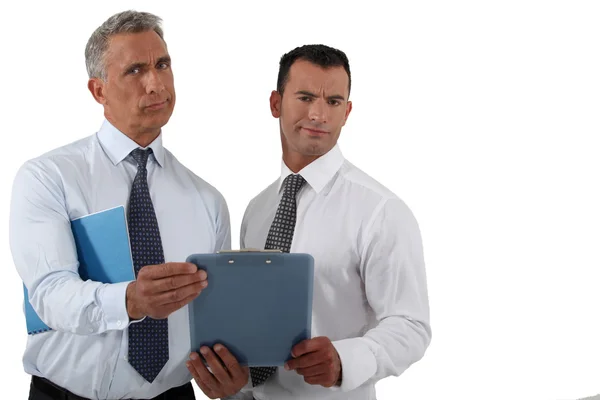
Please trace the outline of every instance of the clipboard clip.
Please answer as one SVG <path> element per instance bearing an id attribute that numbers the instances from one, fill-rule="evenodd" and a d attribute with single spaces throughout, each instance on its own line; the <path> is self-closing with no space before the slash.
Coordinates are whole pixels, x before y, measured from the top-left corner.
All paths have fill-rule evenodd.
<path id="1" fill-rule="evenodd" d="M 232 250 L 225 250 L 217 251 L 217 254 L 231 254 L 252 253 L 265 253 L 269 254 L 278 253 L 284 253 L 278 249 L 264 249 L 244 248 L 246 249 Z M 272 260 L 268 257 L 265 261 L 266 264 L 271 264 Z M 232 258 L 227 262 L 230 264 L 234 264 L 234 259 Z"/>
<path id="2" fill-rule="evenodd" d="M 255 252 L 266 253 L 282 253 L 282 251 L 278 249 L 262 249 L 264 250 L 259 249 L 249 248 L 244 248 L 246 249 L 232 250 L 223 250 L 217 251 L 217 254 L 221 254 L 242 253 Z"/>

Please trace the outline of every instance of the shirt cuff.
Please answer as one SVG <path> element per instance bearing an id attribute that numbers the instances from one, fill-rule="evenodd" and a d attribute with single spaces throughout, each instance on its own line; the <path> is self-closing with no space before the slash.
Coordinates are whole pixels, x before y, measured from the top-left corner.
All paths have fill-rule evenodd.
<path id="1" fill-rule="evenodd" d="M 251 377 L 249 376 L 247 384 L 237 393 L 233 395 L 226 397 L 222 398 L 222 400 L 252 400 L 254 399 L 253 392 L 253 387 L 251 381 Z"/>
<path id="2" fill-rule="evenodd" d="M 126 289 L 130 282 L 123 282 L 103 285 L 99 292 L 99 300 L 104 316 L 104 321 L 107 330 L 125 330 L 129 325 L 130 321 L 126 306 Z"/>
<path id="3" fill-rule="evenodd" d="M 377 365 L 375 356 L 363 338 L 351 338 L 332 342 L 338 353 L 341 361 L 342 371 L 342 381 L 339 389 L 345 392 L 353 390 L 360 386 L 373 376 L 377 370 Z"/>

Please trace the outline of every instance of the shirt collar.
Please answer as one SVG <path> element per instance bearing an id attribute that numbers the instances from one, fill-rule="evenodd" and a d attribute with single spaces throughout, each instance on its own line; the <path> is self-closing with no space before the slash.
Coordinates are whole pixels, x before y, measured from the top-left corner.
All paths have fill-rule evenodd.
<path id="1" fill-rule="evenodd" d="M 116 165 L 122 161 L 135 149 L 141 147 L 136 143 L 120 131 L 105 119 L 97 135 L 99 142 L 111 161 Z M 164 148 L 162 144 L 162 131 L 157 138 L 147 147 L 143 149 L 151 148 L 155 159 L 160 166 L 164 167 Z"/>
<path id="2" fill-rule="evenodd" d="M 315 191 L 315 192 L 320 193 L 333 178 L 342 166 L 345 159 L 344 158 L 338 144 L 336 144 L 329 152 L 318 158 L 302 169 L 299 173 Z M 281 174 L 279 182 L 279 192 L 282 189 L 284 180 L 288 175 L 293 173 L 282 159 L 281 166 Z"/>

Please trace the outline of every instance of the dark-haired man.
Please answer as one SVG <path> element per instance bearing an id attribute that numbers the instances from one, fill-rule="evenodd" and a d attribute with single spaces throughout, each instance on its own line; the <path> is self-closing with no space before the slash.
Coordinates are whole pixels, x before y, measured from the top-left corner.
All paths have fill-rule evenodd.
<path id="1" fill-rule="evenodd" d="M 313 338 L 300 343 L 292 349 L 293 359 L 283 368 L 250 368 L 250 382 L 233 399 L 280 400 L 284 399 L 351 400 L 376 399 L 374 384 L 384 377 L 400 374 L 423 356 L 431 337 L 427 288 L 421 237 L 417 223 L 410 210 L 397 196 L 346 160 L 337 144 L 340 133 L 352 109 L 349 99 L 351 83 L 348 59 L 342 51 L 321 45 L 307 45 L 295 49 L 281 57 L 277 88 L 270 96 L 271 114 L 280 121 L 280 134 L 283 154 L 280 177 L 251 201 L 246 210 L 241 228 L 241 247 L 273 249 L 312 254 L 315 260 L 315 271 L 312 328 Z"/>

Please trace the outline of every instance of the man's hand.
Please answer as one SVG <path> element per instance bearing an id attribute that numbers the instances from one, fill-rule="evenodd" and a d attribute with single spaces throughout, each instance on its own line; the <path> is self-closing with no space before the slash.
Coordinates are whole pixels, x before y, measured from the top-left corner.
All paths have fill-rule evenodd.
<path id="1" fill-rule="evenodd" d="M 126 306 L 130 319 L 140 319 L 146 316 L 156 319 L 163 319 L 190 302 L 207 286 L 207 273 L 203 270 L 199 270 L 193 263 L 168 263 L 164 264 L 145 266 L 140 269 L 136 280 L 128 285 L 126 292 Z"/>
<path id="2" fill-rule="evenodd" d="M 328 337 L 318 337 L 311 339 L 305 340 L 293 347 L 292 352 L 293 359 L 288 361 L 285 365 L 285 370 L 294 370 L 299 374 L 303 376 L 306 383 L 316 385 L 321 385 L 325 387 L 330 387 L 341 384 L 342 372 L 340 356 Z"/>
<path id="3" fill-rule="evenodd" d="M 204 364 L 200 356 L 196 353 L 192 353 L 189 360 L 186 364 L 196 383 L 207 397 L 213 399 L 225 397 L 233 395 L 237 393 L 247 384 L 249 376 L 249 371 L 248 367 L 241 367 L 235 357 L 222 345 L 218 344 L 213 347 L 215 351 L 214 353 L 208 346 L 203 346 L 200 350 L 208 365 L 212 373 L 207 368 Z"/>

